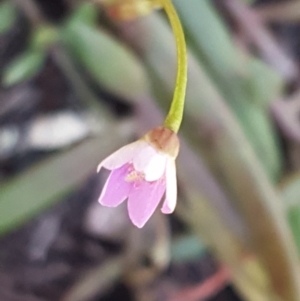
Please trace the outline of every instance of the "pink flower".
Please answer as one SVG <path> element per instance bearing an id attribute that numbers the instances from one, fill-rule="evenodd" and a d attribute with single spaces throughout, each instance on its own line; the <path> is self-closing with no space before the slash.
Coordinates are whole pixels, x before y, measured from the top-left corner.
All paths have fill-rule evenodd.
<path id="1" fill-rule="evenodd" d="M 98 172 L 103 167 L 111 171 L 100 196 L 99 201 L 102 205 L 110 207 L 116 207 L 128 198 L 128 210 L 129 216 L 133 224 L 140 228 L 143 227 L 154 212 L 166 191 L 165 198 L 162 206 L 161 211 L 166 214 L 172 213 L 175 209 L 177 197 L 177 189 L 175 160 L 178 154 L 179 148 L 179 141 L 177 135 L 172 131 L 163 127 L 157 127 L 147 133 L 144 137 L 137 141 L 123 147 L 112 154 L 101 162 L 98 167 Z"/>

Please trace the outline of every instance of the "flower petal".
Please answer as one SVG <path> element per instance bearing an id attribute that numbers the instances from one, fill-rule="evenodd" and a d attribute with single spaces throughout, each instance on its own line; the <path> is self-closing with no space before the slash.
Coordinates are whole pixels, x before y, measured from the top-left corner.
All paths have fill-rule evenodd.
<path id="1" fill-rule="evenodd" d="M 136 157 L 144 148 L 148 146 L 146 142 L 142 140 L 138 140 L 119 149 L 105 159 L 98 165 L 97 171 L 98 173 L 103 166 L 107 169 L 112 170 L 120 167 L 127 163 L 132 161 L 134 157 Z"/>
<path id="2" fill-rule="evenodd" d="M 173 160 L 169 159 L 167 164 L 166 171 L 166 197 L 161 210 L 164 214 L 169 214 L 173 212 L 176 206 L 177 198 L 177 188 L 176 169 L 175 160 Z"/>
<path id="3" fill-rule="evenodd" d="M 144 180 L 135 183 L 130 192 L 128 200 L 128 210 L 129 216 L 133 224 L 137 226 L 138 228 L 142 228 L 154 212 L 160 201 L 165 191 L 165 181 L 161 180 L 152 182 L 148 182 Z"/>
<path id="4" fill-rule="evenodd" d="M 157 150 L 149 144 L 147 142 L 143 142 L 147 144 L 146 145 L 143 149 L 143 150 L 138 153 L 133 159 L 133 163 L 135 171 L 144 172 L 145 170 L 148 166 L 153 157 L 157 156 L 158 154 Z"/>
<path id="5" fill-rule="evenodd" d="M 131 188 L 132 184 L 124 180 L 127 174 L 130 167 L 130 164 L 126 164 L 121 167 L 112 171 L 109 176 L 102 190 L 99 200 L 100 204 L 109 207 L 115 207 L 122 203 L 128 196 Z"/>
<path id="6" fill-rule="evenodd" d="M 166 169 L 167 157 L 167 156 L 163 154 L 157 153 L 149 162 L 148 166 L 144 169 L 145 179 L 147 181 L 154 181 L 160 179 L 164 174 Z"/>

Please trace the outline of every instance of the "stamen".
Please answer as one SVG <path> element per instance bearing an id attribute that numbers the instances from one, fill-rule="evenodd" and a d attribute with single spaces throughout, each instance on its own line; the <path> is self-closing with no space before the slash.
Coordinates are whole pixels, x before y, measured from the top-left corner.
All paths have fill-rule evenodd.
<path id="1" fill-rule="evenodd" d="M 131 164 L 130 167 L 129 167 L 127 176 L 125 177 L 125 181 L 128 182 L 132 182 L 139 181 L 143 180 L 145 176 L 144 173 L 136 171 Z"/>

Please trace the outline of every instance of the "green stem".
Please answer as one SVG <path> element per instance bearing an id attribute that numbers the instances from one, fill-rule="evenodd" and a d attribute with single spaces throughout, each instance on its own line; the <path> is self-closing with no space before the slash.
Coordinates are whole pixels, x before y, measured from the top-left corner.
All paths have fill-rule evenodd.
<path id="1" fill-rule="evenodd" d="M 164 122 L 164 126 L 168 128 L 177 133 L 180 127 L 182 121 L 184 106 L 186 89 L 187 77 L 187 55 L 185 39 L 183 30 L 181 24 L 180 20 L 174 7 L 171 0 L 161 0 L 162 5 L 168 17 L 171 24 L 176 41 L 177 55 L 177 74 L 174 94 L 170 109 L 166 118 Z"/>

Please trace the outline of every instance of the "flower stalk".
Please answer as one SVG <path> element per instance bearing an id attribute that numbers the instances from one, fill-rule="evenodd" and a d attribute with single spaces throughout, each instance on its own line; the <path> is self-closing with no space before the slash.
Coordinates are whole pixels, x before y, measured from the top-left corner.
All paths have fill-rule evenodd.
<path id="1" fill-rule="evenodd" d="M 174 93 L 173 98 L 170 109 L 166 118 L 164 122 L 164 126 L 177 133 L 180 127 L 182 121 L 184 108 L 186 90 L 187 80 L 187 54 L 186 47 L 185 38 L 181 23 L 177 13 L 173 5 L 171 0 L 161 0 L 161 3 L 168 17 L 172 27 L 176 42 L 177 54 L 177 73 Z"/>

